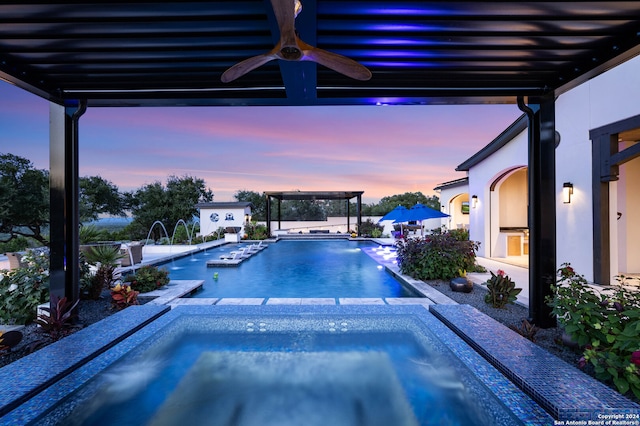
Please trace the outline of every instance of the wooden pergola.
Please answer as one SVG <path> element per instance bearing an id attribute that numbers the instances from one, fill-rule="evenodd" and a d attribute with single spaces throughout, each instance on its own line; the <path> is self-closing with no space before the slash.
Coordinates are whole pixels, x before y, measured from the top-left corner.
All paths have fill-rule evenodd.
<path id="1" fill-rule="evenodd" d="M 360 237 L 360 227 L 362 219 L 361 211 L 362 195 L 365 191 L 267 191 L 263 193 L 265 194 L 267 203 L 266 210 L 267 234 L 271 236 L 271 202 L 272 198 L 277 200 L 278 204 L 278 228 L 281 229 L 281 202 L 284 200 L 347 200 L 347 230 L 350 226 L 350 200 L 356 198 L 357 233 Z"/>

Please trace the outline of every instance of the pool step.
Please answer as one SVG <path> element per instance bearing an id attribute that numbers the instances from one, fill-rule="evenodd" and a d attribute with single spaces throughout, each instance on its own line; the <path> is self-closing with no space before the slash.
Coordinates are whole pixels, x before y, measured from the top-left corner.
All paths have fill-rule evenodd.
<path id="1" fill-rule="evenodd" d="M 201 289 L 204 283 L 204 280 L 171 280 L 169 284 L 166 288 L 140 294 L 139 297 L 153 297 L 154 299 L 148 302 L 148 304 L 159 305 L 164 305 L 172 303 L 176 299 L 180 298 L 186 295 L 190 295 Z"/>
<path id="2" fill-rule="evenodd" d="M 427 307 L 435 303 L 428 298 L 423 298 L 419 297 L 413 298 L 405 297 L 403 298 L 175 298 L 167 303 L 172 307 L 180 305 L 281 305 L 421 305 Z"/>

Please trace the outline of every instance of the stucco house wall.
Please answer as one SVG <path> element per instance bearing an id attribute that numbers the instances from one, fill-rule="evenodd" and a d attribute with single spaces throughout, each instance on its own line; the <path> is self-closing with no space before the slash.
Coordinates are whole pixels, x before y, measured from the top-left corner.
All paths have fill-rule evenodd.
<path id="1" fill-rule="evenodd" d="M 433 189 L 438 193 L 442 212 L 450 216 L 440 219 L 440 227 L 444 227 L 448 229 L 469 229 L 469 212 L 463 214 L 463 203 L 470 203 L 470 198 L 469 193 L 468 178 L 463 178 L 443 183 Z M 469 209 L 470 211 L 470 205 L 468 204 Z"/>
<path id="2" fill-rule="evenodd" d="M 556 205 L 557 245 L 557 263 L 570 262 L 575 269 L 589 280 L 593 280 L 593 251 L 592 172 L 592 144 L 589 138 L 589 130 L 640 114 L 640 57 L 636 57 L 577 87 L 559 96 L 556 102 L 556 129 L 562 138 L 556 152 L 556 186 L 558 195 Z M 563 204 L 561 194 L 563 182 L 573 182 L 574 193 L 570 204 Z M 611 269 L 615 274 L 618 268 L 617 259 L 617 244 L 613 240 L 611 244 L 612 250 Z M 614 237 L 618 235 L 616 216 L 612 215 L 610 226 Z M 612 204 L 618 202 L 615 198 L 617 184 L 612 182 Z M 637 185 L 633 191 L 638 191 Z"/>
<path id="3" fill-rule="evenodd" d="M 557 265 L 568 262 L 591 282 L 594 278 L 594 229 L 592 181 L 593 169 L 591 131 L 640 114 L 640 57 L 636 57 L 560 95 L 555 102 L 556 126 L 560 139 L 556 152 L 556 185 Z M 522 203 L 522 197 L 517 201 L 510 200 L 514 195 L 526 192 L 526 179 L 504 179 L 511 173 L 525 173 L 528 160 L 528 135 L 522 121 L 526 117 L 522 116 L 488 145 L 458 167 L 458 171 L 467 171 L 469 180 L 469 194 L 478 198 L 477 207 L 470 210 L 470 238 L 481 243 L 478 255 L 485 257 L 502 257 L 503 235 L 499 231 L 500 227 L 518 227 L 526 224 L 526 205 Z M 639 157 L 620 166 L 620 180 L 610 182 L 610 223 L 606 224 L 610 230 L 610 269 L 613 277 L 621 271 L 640 271 L 640 257 L 633 254 L 637 249 L 640 236 L 640 228 L 630 216 L 640 208 L 640 195 L 637 184 L 640 180 Z M 573 183 L 573 194 L 570 204 L 562 203 L 562 187 L 565 182 Z M 625 211 L 621 221 L 616 213 Z M 499 201 L 509 199 L 508 204 Z"/>
<path id="4" fill-rule="evenodd" d="M 489 206 L 493 205 L 493 210 L 498 212 L 500 204 L 500 196 L 499 185 L 491 191 L 492 183 L 510 169 L 516 169 L 520 167 L 526 167 L 528 156 L 528 137 L 525 129 L 493 154 L 471 167 L 468 172 L 469 180 L 469 195 L 476 195 L 478 199 L 476 207 L 471 207 L 470 221 L 469 225 L 470 231 L 470 239 L 479 242 L 480 246 L 477 254 L 482 257 L 491 257 L 491 247 L 497 247 L 499 235 L 499 229 L 501 225 L 499 215 L 491 215 Z"/>

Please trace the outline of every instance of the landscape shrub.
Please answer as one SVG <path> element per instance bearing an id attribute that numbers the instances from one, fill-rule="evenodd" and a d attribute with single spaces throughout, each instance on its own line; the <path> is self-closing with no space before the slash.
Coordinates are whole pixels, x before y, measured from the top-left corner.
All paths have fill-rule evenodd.
<path id="1" fill-rule="evenodd" d="M 48 249 L 35 249 L 27 251 L 22 260 L 28 266 L 8 271 L 0 271 L 0 323 L 11 324 L 27 324 L 36 318 L 37 306 L 49 300 L 49 254 Z"/>
<path id="2" fill-rule="evenodd" d="M 0 253 L 14 252 L 18 252 L 23 251 L 27 248 L 31 246 L 30 240 L 24 237 L 20 236 L 7 241 L 0 243 Z"/>
<path id="3" fill-rule="evenodd" d="M 372 237 L 377 238 L 381 236 L 384 229 L 383 226 L 373 222 L 370 218 L 360 223 L 359 231 L 360 229 L 360 235 L 364 237 Z"/>
<path id="4" fill-rule="evenodd" d="M 126 283 L 130 283 L 132 289 L 140 293 L 145 293 L 153 291 L 166 285 L 170 282 L 169 271 L 163 268 L 159 268 L 153 265 L 144 265 L 138 269 L 132 274 L 127 275 L 122 281 Z"/>
<path id="5" fill-rule="evenodd" d="M 638 288 L 629 285 L 635 280 L 622 276 L 616 277 L 617 284 L 603 287 L 603 291 L 597 291 L 589 285 L 584 276 L 577 274 L 569 263 L 564 263 L 558 270 L 558 279 L 552 289 L 553 295 L 546 300 L 563 329 L 585 351 L 577 366 L 584 368 L 589 362 L 593 365 L 596 378 L 604 382 L 613 383 L 622 395 L 630 391 L 640 399 L 640 293 Z"/>
<path id="6" fill-rule="evenodd" d="M 200 232 L 199 223 L 189 223 L 186 227 L 180 222 L 176 227 L 172 236 L 173 244 L 193 244 L 193 240 L 196 234 Z"/>
<path id="7" fill-rule="evenodd" d="M 75 326 L 72 321 L 78 316 L 74 311 L 79 302 L 79 299 L 72 303 L 65 297 L 60 298 L 52 296 L 52 305 L 41 309 L 46 313 L 40 313 L 34 321 L 40 326 L 40 330 L 50 336 L 52 340 L 56 341 L 70 334 Z"/>
<path id="8" fill-rule="evenodd" d="M 247 222 L 244 226 L 244 238 L 251 240 L 263 240 L 268 238 L 266 225 L 260 224 L 255 223 L 257 222 Z"/>
<path id="9" fill-rule="evenodd" d="M 397 255 L 400 272 L 420 280 L 447 280 L 459 276 L 460 271 L 474 270 L 476 252 L 479 246 L 478 242 L 462 239 L 459 233 L 434 231 L 436 232 L 423 238 L 408 238 L 397 243 Z"/>
<path id="10" fill-rule="evenodd" d="M 93 275 L 89 276 L 82 293 L 80 297 L 96 300 L 100 298 L 102 291 L 108 289 L 116 280 L 114 273 L 118 265 L 118 261 L 125 256 L 121 253 L 118 245 L 105 244 L 92 246 L 85 254 L 87 262 L 97 267 L 97 269 Z"/>
<path id="11" fill-rule="evenodd" d="M 485 302 L 492 305 L 495 308 L 503 308 L 508 303 L 515 303 L 517 296 L 522 290 L 522 288 L 516 288 L 514 283 L 508 275 L 502 270 L 498 270 L 496 274 L 491 271 L 491 277 L 487 280 L 486 284 L 488 291 L 485 297 Z"/>
<path id="12" fill-rule="evenodd" d="M 132 289 L 131 286 L 124 284 L 118 284 L 111 288 L 112 303 L 112 307 L 117 310 L 121 310 L 129 306 L 135 305 L 139 304 L 137 297 L 139 293 L 138 291 Z"/>

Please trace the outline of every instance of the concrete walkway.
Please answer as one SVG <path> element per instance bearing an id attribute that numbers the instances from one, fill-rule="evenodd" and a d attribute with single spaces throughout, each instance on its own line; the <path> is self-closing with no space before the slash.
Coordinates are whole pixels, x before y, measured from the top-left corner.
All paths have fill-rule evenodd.
<path id="1" fill-rule="evenodd" d="M 480 284 L 485 283 L 491 276 L 490 271 L 495 274 L 498 270 L 502 270 L 513 280 L 516 285 L 516 288 L 523 288 L 517 298 L 517 303 L 527 307 L 529 306 L 529 270 L 528 268 L 502 262 L 494 258 L 477 257 L 476 260 L 478 264 L 486 268 L 488 272 L 486 273 L 467 273 L 468 277 L 475 283 Z"/>

